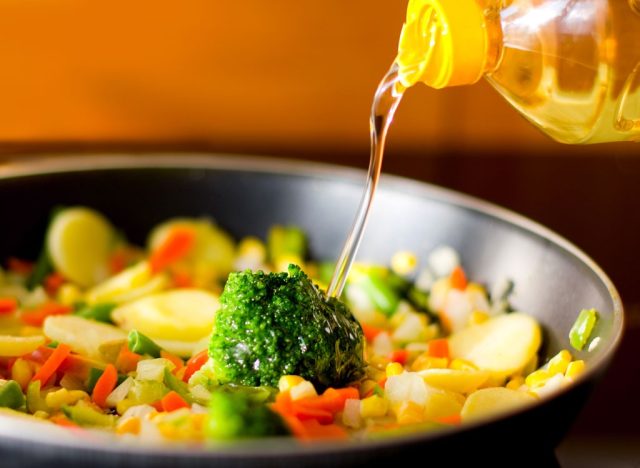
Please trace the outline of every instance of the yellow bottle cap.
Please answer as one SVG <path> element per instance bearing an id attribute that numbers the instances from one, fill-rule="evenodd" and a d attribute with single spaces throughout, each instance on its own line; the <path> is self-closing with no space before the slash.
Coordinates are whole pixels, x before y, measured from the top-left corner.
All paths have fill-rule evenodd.
<path id="1" fill-rule="evenodd" d="M 399 67 L 400 82 L 405 87 L 409 87 L 420 81 L 432 87 L 437 88 L 476 83 L 481 77 L 486 67 L 489 41 L 483 7 L 475 0 L 410 0 L 407 9 L 407 17 L 401 33 L 396 61 Z"/>

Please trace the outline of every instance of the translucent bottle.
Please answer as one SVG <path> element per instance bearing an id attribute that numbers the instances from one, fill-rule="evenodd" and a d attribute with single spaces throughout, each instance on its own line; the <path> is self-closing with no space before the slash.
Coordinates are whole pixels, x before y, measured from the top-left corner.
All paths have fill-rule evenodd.
<path id="1" fill-rule="evenodd" d="M 640 141 L 640 0 L 410 0 L 405 24 L 400 37 L 399 52 L 396 61 L 401 85 L 406 88 L 420 81 L 435 88 L 471 84 L 485 77 L 519 112 L 553 138 L 563 143 L 591 143 L 611 141 Z"/>

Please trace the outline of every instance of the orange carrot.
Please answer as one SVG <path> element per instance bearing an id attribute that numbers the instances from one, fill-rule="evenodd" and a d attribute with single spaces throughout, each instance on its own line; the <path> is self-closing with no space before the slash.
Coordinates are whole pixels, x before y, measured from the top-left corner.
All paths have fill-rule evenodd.
<path id="1" fill-rule="evenodd" d="M 449 359 L 450 357 L 448 341 L 449 340 L 442 338 L 438 339 L 435 339 L 428 342 L 428 355 L 433 357 L 440 358 L 445 358 Z"/>
<path id="2" fill-rule="evenodd" d="M 161 271 L 171 264 L 185 257 L 191 250 L 195 244 L 196 236 L 195 230 L 187 227 L 174 227 L 162 244 L 152 252 L 149 261 L 153 272 L 157 272 Z"/>
<path id="3" fill-rule="evenodd" d="M 136 370 L 138 362 L 142 359 L 142 356 L 129 350 L 128 346 L 125 343 L 122 347 L 116 359 L 115 364 L 116 368 L 121 372 L 126 374 L 132 371 Z"/>
<path id="4" fill-rule="evenodd" d="M 365 338 L 370 342 L 374 340 L 379 334 L 385 331 L 385 330 L 381 328 L 375 327 L 374 326 L 362 323 L 361 325 Z"/>
<path id="5" fill-rule="evenodd" d="M 184 367 L 184 363 L 183 360 L 176 356 L 164 350 L 160 350 L 160 357 L 164 358 L 168 360 L 173 363 L 175 367 L 172 372 L 174 374 L 178 371 L 183 367 Z"/>
<path id="6" fill-rule="evenodd" d="M 116 368 L 113 364 L 108 364 L 102 374 L 98 379 L 94 387 L 92 394 L 92 399 L 99 407 L 106 407 L 106 400 L 109 395 L 115 388 L 117 384 L 117 380 L 118 376 Z"/>
<path id="7" fill-rule="evenodd" d="M 303 440 L 344 440 L 348 439 L 348 434 L 345 429 L 335 424 L 322 424 L 315 420 L 311 419 L 312 420 L 302 421 L 302 425 L 304 429 L 304 434 L 302 437 Z"/>
<path id="8" fill-rule="evenodd" d="M 48 302 L 36 308 L 23 312 L 20 318 L 25 324 L 37 327 L 41 327 L 46 317 L 53 315 L 63 315 L 72 312 L 73 308 L 70 306 L 60 304 L 53 302 Z"/>
<path id="9" fill-rule="evenodd" d="M 64 427 L 75 428 L 79 428 L 79 426 L 75 423 L 68 419 L 65 415 L 61 414 L 57 414 L 57 415 L 52 416 L 48 419 L 55 424 Z"/>
<path id="10" fill-rule="evenodd" d="M 461 418 L 460 414 L 454 414 L 447 416 L 438 418 L 434 421 L 444 424 L 455 425 L 461 424 Z"/>
<path id="11" fill-rule="evenodd" d="M 207 362 L 208 358 L 208 350 L 204 350 L 194 355 L 187 361 L 186 365 L 186 369 L 183 377 L 183 381 L 188 382 L 192 375 L 198 370 Z"/>
<path id="12" fill-rule="evenodd" d="M 62 364 L 65 359 L 70 355 L 71 350 L 68 345 L 61 343 L 52 353 L 50 357 L 46 360 L 39 370 L 35 373 L 31 380 L 34 381 L 39 380 L 43 386 L 48 380 L 49 380 Z"/>
<path id="13" fill-rule="evenodd" d="M 160 400 L 163 411 L 167 412 L 171 412 L 183 408 L 188 408 L 189 404 L 175 391 L 170 391 Z"/>
<path id="14" fill-rule="evenodd" d="M 45 277 L 44 281 L 44 285 L 45 289 L 50 295 L 54 295 L 58 290 L 66 281 L 64 277 L 59 272 L 54 272 Z"/>
<path id="15" fill-rule="evenodd" d="M 34 267 L 34 263 L 32 262 L 13 257 L 8 259 L 8 269 L 12 272 L 21 275 L 25 276 L 30 275 Z"/>
<path id="16" fill-rule="evenodd" d="M 457 266 L 451 273 L 449 278 L 450 282 L 452 288 L 460 290 L 465 290 L 467 286 L 467 279 L 464 271 L 461 266 Z"/>
<path id="17" fill-rule="evenodd" d="M 192 276 L 189 272 L 184 270 L 172 269 L 171 274 L 171 278 L 173 285 L 177 288 L 188 288 L 193 286 L 194 282 Z"/>
<path id="18" fill-rule="evenodd" d="M 17 310 L 18 304 L 17 299 L 10 297 L 0 297 L 0 314 L 6 314 L 11 313 Z"/>
<path id="19" fill-rule="evenodd" d="M 409 353 L 406 349 L 397 349 L 399 350 L 394 350 L 391 354 L 390 359 L 392 362 L 396 362 L 402 365 L 405 365 L 408 359 Z"/>

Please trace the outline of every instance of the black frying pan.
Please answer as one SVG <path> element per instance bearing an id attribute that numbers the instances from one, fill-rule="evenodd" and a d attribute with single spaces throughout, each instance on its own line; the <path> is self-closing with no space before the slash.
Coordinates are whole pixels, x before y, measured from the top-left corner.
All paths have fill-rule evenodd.
<path id="1" fill-rule="evenodd" d="M 573 245 L 548 230 L 520 216 L 478 200 L 416 181 L 386 176 L 382 181 L 358 258 L 386 262 L 397 249 L 411 249 L 422 255 L 440 244 L 448 244 L 459 251 L 470 278 L 490 285 L 505 275 L 516 282 L 513 304 L 519 309 L 535 316 L 545 329 L 543 359 L 568 346 L 568 333 L 579 309 L 596 307 L 601 317 L 595 332 L 602 340 L 593 352 L 576 353 L 587 361 L 588 371 L 575 385 L 527 409 L 459 428 L 362 443 L 303 446 L 290 441 L 263 441 L 202 450 L 193 448 L 116 443 L 107 436 L 73 433 L 0 416 L 0 458 L 2 466 L 110 466 L 269 466 L 273 465 L 320 466 L 416 463 L 424 467 L 436 462 L 454 466 L 463 461 L 478 465 L 545 466 L 551 452 L 567 431 L 613 355 L 622 335 L 623 309 L 615 287 L 597 265 Z M 308 231 L 314 258 L 335 260 L 350 227 L 364 184 L 364 171 L 267 159 L 180 154 L 168 156 L 91 156 L 35 159 L 0 166 L 0 260 L 12 255 L 34 258 L 40 247 L 49 212 L 56 205 L 87 205 L 102 211 L 134 241 L 142 244 L 151 226 L 170 217 L 211 215 L 236 238 L 248 234 L 263 236 L 273 223 L 296 223 Z"/>

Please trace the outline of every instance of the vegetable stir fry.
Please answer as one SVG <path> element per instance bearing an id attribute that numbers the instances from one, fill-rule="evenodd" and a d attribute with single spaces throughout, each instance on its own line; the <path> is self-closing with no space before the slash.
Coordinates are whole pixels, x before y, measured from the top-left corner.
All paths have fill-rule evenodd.
<path id="1" fill-rule="evenodd" d="M 401 250 L 389 260 L 389 265 L 356 263 L 341 300 L 329 299 L 324 292 L 334 266 L 308 259 L 306 234 L 296 226 L 273 226 L 264 241 L 252 236 L 236 241 L 210 219 L 173 218 L 152 229 L 146 246 L 135 246 L 103 215 L 86 206 L 55 209 L 37 262 L 9 257 L 0 272 L 0 417 L 31 415 L 34 420 L 76 430 L 106 430 L 124 439 L 199 443 L 282 436 L 303 440 L 364 440 L 409 430 L 432 430 L 457 425 L 527 405 L 575 380 L 586 366 L 565 349 L 539 367 L 540 327 L 533 317 L 513 309 L 508 300 L 514 285 L 508 280 L 488 288 L 468 278 L 457 252 L 446 246 L 436 248 L 420 262 L 416 253 Z M 578 351 L 588 345 L 598 313 L 584 310 L 571 333 L 571 343 Z"/>

